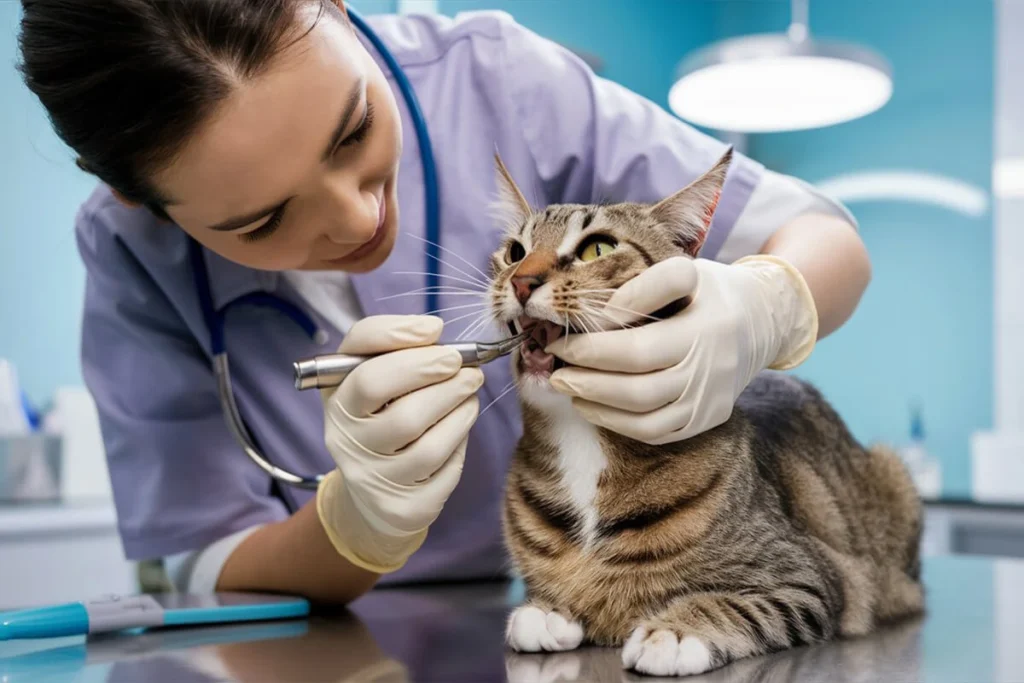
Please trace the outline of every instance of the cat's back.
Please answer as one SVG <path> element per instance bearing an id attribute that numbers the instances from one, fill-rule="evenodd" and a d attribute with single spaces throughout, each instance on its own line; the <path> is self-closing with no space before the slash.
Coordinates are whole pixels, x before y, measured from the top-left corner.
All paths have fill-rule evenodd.
<path id="1" fill-rule="evenodd" d="M 732 420 L 749 423 L 755 456 L 763 467 L 766 459 L 782 457 L 796 457 L 822 464 L 833 463 L 836 458 L 845 459 L 864 452 L 864 448 L 850 432 L 845 422 L 826 398 L 813 384 L 789 374 L 776 371 L 763 371 L 754 378 L 737 400 Z"/>

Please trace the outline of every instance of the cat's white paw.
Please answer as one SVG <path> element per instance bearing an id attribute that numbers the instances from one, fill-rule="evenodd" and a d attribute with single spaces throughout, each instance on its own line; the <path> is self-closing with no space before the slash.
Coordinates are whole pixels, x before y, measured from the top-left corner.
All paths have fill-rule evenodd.
<path id="1" fill-rule="evenodd" d="M 506 631 L 506 641 L 510 647 L 520 652 L 565 651 L 577 648 L 583 640 L 583 629 L 579 623 L 569 621 L 556 612 L 546 612 L 532 605 L 523 605 L 514 610 L 509 619 Z"/>
<path id="2" fill-rule="evenodd" d="M 696 636 L 686 636 L 679 640 L 673 632 L 666 630 L 657 630 L 650 634 L 646 628 L 641 626 L 635 629 L 623 647 L 622 662 L 624 667 L 641 673 L 658 676 L 678 676 L 702 673 L 711 669 L 711 654 L 709 648 Z"/>

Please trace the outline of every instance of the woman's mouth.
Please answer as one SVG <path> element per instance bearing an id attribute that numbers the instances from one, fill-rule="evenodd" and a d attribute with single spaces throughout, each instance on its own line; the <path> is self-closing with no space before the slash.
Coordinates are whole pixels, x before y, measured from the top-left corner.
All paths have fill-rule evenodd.
<path id="1" fill-rule="evenodd" d="M 562 360 L 545 351 L 546 347 L 565 334 L 566 326 L 557 324 L 549 321 L 520 316 L 517 320 L 508 322 L 511 333 L 518 334 L 520 330 L 530 333 L 520 346 L 520 369 L 524 374 L 535 375 L 545 377 L 566 365 Z"/>

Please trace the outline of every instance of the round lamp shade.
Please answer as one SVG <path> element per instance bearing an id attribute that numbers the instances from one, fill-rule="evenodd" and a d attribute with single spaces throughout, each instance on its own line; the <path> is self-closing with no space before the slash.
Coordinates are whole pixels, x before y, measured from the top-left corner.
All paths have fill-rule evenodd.
<path id="1" fill-rule="evenodd" d="M 890 68 L 884 60 L 873 52 L 852 44 L 793 39 L 781 34 L 747 36 L 717 43 L 694 54 L 680 65 L 679 76 L 669 92 L 669 106 L 681 118 L 695 124 L 718 130 L 745 133 L 781 132 L 823 127 L 856 119 L 878 110 L 890 99 L 893 87 Z"/>

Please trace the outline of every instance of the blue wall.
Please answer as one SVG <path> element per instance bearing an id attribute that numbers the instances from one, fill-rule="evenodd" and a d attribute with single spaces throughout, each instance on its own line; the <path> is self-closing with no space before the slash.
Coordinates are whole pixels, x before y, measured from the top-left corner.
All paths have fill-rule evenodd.
<path id="1" fill-rule="evenodd" d="M 17 59 L 16 40 L 21 3 L 0 1 L 0 199 L 4 211 L 0 220 L 0 356 L 15 360 L 24 387 L 35 400 L 45 400 L 59 384 L 81 384 L 78 357 L 79 321 L 85 275 L 74 243 L 73 222 L 77 207 L 93 188 L 93 180 L 74 166 L 72 156 L 51 131 L 42 108 L 23 84 L 14 67 Z"/>
<path id="2" fill-rule="evenodd" d="M 616 81 L 667 108 L 667 94 L 672 82 L 674 66 L 682 55 L 710 39 L 715 3 L 707 0 L 688 0 L 684 2 L 651 0 L 439 0 L 438 9 L 442 14 L 453 15 L 466 10 L 499 9 L 508 12 L 521 24 L 568 47 L 598 55 L 604 62 L 603 76 Z"/>
<path id="3" fill-rule="evenodd" d="M 841 331 L 820 345 L 813 358 L 797 372 L 820 385 L 861 439 L 904 443 L 908 434 L 908 402 L 921 400 L 930 450 L 942 459 L 946 494 L 967 495 L 970 490 L 970 434 L 992 424 L 992 214 L 975 219 L 937 207 L 904 203 L 852 203 L 874 265 L 874 279 L 855 316 Z M 840 174 L 872 170 L 914 170 L 944 175 L 990 191 L 993 153 L 994 23 L 992 3 L 981 0 L 943 1 L 941 13 L 930 0 L 862 1 L 854 2 L 811 2 L 811 30 L 818 37 L 860 41 L 886 56 L 894 70 L 894 97 L 881 111 L 857 121 L 814 131 L 752 137 L 750 153 L 770 167 L 816 182 Z M 783 30 L 788 22 L 788 3 L 727 0 L 716 4 L 716 32 L 723 37 L 749 32 Z"/>

